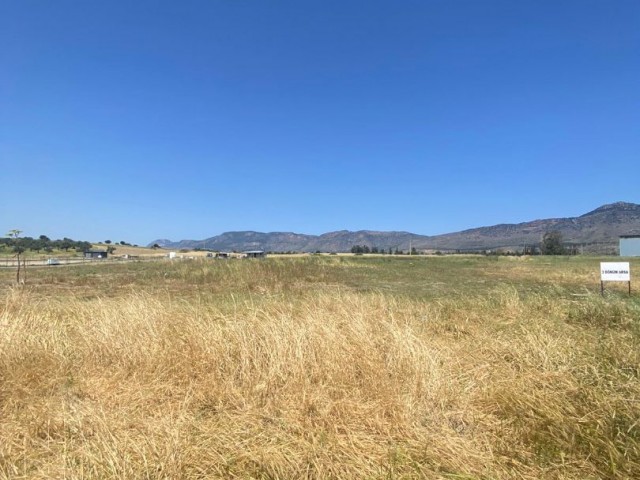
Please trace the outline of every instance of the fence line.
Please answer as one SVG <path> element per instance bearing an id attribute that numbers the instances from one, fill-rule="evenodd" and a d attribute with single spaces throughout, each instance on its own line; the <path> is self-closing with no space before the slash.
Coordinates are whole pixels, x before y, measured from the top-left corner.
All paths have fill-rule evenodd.
<path id="1" fill-rule="evenodd" d="M 165 259 L 165 256 L 149 256 L 128 258 L 114 257 L 103 259 L 79 257 L 55 257 L 55 259 L 58 263 L 49 265 L 48 261 L 54 257 L 51 257 L 44 256 L 40 258 L 20 258 L 20 266 L 33 267 L 67 265 L 92 264 L 111 263 L 117 263 L 141 261 L 151 261 Z M 17 268 L 18 262 L 16 257 L 0 258 L 0 268 Z"/>

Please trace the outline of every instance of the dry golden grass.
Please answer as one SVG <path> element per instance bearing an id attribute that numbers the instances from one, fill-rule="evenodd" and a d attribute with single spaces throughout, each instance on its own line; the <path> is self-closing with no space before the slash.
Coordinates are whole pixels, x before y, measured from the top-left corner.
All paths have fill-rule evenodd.
<path id="1" fill-rule="evenodd" d="M 637 478 L 640 471 L 640 320 L 638 298 L 619 295 L 574 297 L 562 286 L 528 283 L 543 263 L 499 262 L 507 282 L 494 279 L 496 268 L 439 259 L 431 274 L 448 265 L 456 272 L 445 282 L 451 290 L 439 296 L 405 295 L 396 290 L 355 288 L 362 278 L 396 278 L 400 285 L 420 265 L 359 259 L 312 258 L 222 262 L 186 262 L 106 267 L 101 271 L 71 269 L 40 273 L 31 286 L 7 289 L 0 306 L 0 478 L 119 478 L 124 479 L 291 478 Z M 487 283 L 459 292 L 461 279 L 468 266 Z M 575 276 L 589 279 L 589 270 L 579 263 Z M 565 277 L 560 269 L 549 268 L 558 281 Z"/>

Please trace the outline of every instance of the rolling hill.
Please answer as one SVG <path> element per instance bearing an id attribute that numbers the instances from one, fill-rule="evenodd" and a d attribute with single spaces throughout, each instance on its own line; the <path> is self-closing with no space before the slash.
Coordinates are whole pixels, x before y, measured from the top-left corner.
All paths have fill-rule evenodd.
<path id="1" fill-rule="evenodd" d="M 556 230 L 561 232 L 565 242 L 580 245 L 587 251 L 614 253 L 620 235 L 640 234 L 640 204 L 618 202 L 602 206 L 578 217 L 542 219 L 516 224 L 501 224 L 434 236 L 425 236 L 408 232 L 354 231 L 345 230 L 316 235 L 310 235 L 288 232 L 274 232 L 266 233 L 250 231 L 228 232 L 202 240 L 184 240 L 176 242 L 164 239 L 152 241 L 165 248 L 182 249 L 192 249 L 197 248 L 220 251 L 230 251 L 261 250 L 279 252 L 348 252 L 353 245 L 365 245 L 387 250 L 392 249 L 408 250 L 412 246 L 419 250 L 438 250 L 442 251 L 502 249 L 521 249 L 526 245 L 538 245 L 545 232 Z"/>

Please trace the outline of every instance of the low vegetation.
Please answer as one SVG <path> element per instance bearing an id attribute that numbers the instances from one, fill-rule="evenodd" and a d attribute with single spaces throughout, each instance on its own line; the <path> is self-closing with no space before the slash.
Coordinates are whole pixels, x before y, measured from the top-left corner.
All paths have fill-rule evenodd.
<path id="1" fill-rule="evenodd" d="M 19 253 L 30 251 L 38 254 L 42 252 L 49 253 L 56 251 L 60 251 L 69 252 L 70 250 L 76 252 L 83 252 L 90 249 L 92 244 L 85 241 L 76 241 L 65 237 L 64 239 L 52 240 L 45 235 L 41 235 L 37 238 L 27 237 L 20 237 L 21 230 L 11 230 L 4 238 L 0 237 L 0 255 L 4 254 Z"/>
<path id="2" fill-rule="evenodd" d="M 597 258 L 418 257 L 312 256 L 304 258 L 271 258 L 261 261 L 181 260 L 31 269 L 28 285 L 14 286 L 12 271 L 0 272 L 0 478 L 109 478 L 192 479 L 215 478 L 524 478 L 639 478 L 640 465 L 640 296 L 614 283 L 600 296 Z"/>

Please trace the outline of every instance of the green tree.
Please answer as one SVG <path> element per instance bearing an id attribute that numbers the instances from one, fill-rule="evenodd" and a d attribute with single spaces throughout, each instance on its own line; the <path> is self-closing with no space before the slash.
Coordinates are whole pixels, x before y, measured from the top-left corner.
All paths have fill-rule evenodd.
<path id="1" fill-rule="evenodd" d="M 563 238 L 561 232 L 557 231 L 549 231 L 544 234 L 542 240 L 540 247 L 541 253 L 544 255 L 562 255 L 565 253 L 565 249 L 563 245 Z"/>
<path id="2" fill-rule="evenodd" d="M 91 250 L 93 245 L 89 242 L 85 241 L 79 241 L 81 242 L 76 242 L 75 250 L 78 252 L 86 252 Z"/>
<path id="3" fill-rule="evenodd" d="M 60 248 L 66 251 L 67 251 L 71 248 L 72 248 L 74 242 L 72 239 L 65 237 L 64 237 L 60 244 Z"/>
<path id="4" fill-rule="evenodd" d="M 38 253 L 43 249 L 45 248 L 46 244 L 47 243 L 40 239 L 36 240 L 32 240 L 30 248 Z"/>
<path id="5" fill-rule="evenodd" d="M 16 253 L 17 261 L 17 270 L 16 279 L 17 283 L 20 283 L 21 277 L 21 260 L 20 255 L 26 250 L 18 242 L 19 237 L 22 232 L 22 230 L 12 229 L 5 235 L 10 238 L 13 248 L 13 252 Z M 25 271 L 26 269 L 26 261 L 25 263 Z M 26 278 L 22 280 L 26 282 Z"/>
<path id="6" fill-rule="evenodd" d="M 371 253 L 371 248 L 367 245 L 353 245 L 351 249 L 351 253 L 358 254 L 366 254 Z"/>

